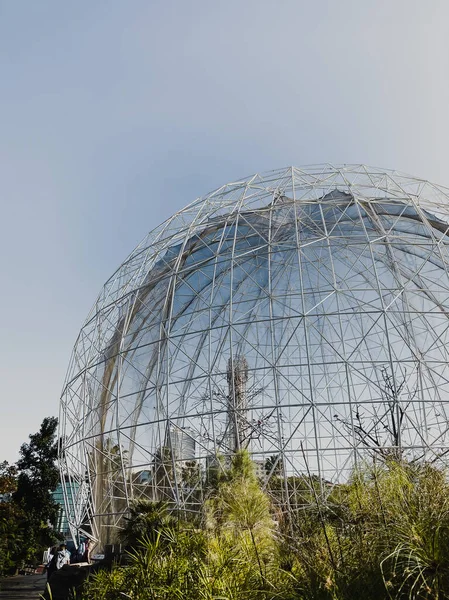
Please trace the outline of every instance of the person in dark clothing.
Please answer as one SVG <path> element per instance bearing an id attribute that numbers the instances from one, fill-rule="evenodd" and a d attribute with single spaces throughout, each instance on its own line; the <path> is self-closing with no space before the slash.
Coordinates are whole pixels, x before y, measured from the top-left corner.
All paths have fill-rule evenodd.
<path id="1" fill-rule="evenodd" d="M 62 568 L 65 564 L 70 564 L 70 553 L 67 552 L 67 548 L 65 544 L 60 544 L 59 549 L 57 553 L 56 569 L 58 570 Z"/>
<path id="2" fill-rule="evenodd" d="M 59 549 L 56 546 L 52 547 L 50 552 L 49 559 L 46 565 L 47 581 L 49 580 L 51 575 L 56 569 L 56 557 L 58 550 Z"/>
<path id="3" fill-rule="evenodd" d="M 65 544 L 60 544 L 59 549 L 53 548 L 52 551 L 52 557 L 47 566 L 47 580 L 49 580 L 54 571 L 61 569 L 65 564 L 69 564 L 70 561 L 68 557 L 66 552 L 66 548 Z"/>

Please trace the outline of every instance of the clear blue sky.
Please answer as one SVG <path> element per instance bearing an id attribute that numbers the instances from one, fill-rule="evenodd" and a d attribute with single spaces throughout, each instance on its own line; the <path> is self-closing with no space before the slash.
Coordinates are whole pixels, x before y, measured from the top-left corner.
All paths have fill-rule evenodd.
<path id="1" fill-rule="evenodd" d="M 304 0 L 149 0 L 93 1 L 0 0 L 0 167 L 2 292 L 0 296 L 0 460 L 16 460 L 20 444 L 38 427 L 45 416 L 58 414 L 59 397 L 72 347 L 80 327 L 104 281 L 149 230 L 196 197 L 232 179 L 260 170 L 319 162 L 359 162 L 394 168 L 449 186 L 449 5 L 446 0 L 361 0 L 316 1 Z"/>

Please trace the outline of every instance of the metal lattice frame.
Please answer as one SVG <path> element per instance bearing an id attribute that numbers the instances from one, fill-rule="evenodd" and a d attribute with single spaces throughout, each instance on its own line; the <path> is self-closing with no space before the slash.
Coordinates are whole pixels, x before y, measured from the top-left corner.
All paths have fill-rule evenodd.
<path id="1" fill-rule="evenodd" d="M 285 168 L 231 183 L 197 200 L 152 231 L 106 283 L 80 333 L 73 352 L 61 400 L 60 431 L 64 441 L 60 457 L 70 522 L 75 532 L 91 523 L 93 534 L 105 543 L 111 541 L 132 498 L 166 499 L 185 512 L 198 510 L 211 477 L 237 448 L 248 447 L 266 487 L 276 478 L 277 501 L 288 510 L 298 501 L 294 486 L 303 485 L 305 472 L 325 489 L 328 482 L 343 480 L 357 461 L 366 457 L 402 456 L 411 459 L 444 460 L 448 447 L 449 350 L 449 190 L 412 177 L 361 165 L 339 167 L 321 165 L 304 168 Z"/>

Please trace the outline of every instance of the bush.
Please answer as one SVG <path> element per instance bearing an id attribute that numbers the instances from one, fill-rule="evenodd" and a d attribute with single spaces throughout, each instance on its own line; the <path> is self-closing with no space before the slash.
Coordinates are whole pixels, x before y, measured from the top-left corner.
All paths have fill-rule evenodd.
<path id="1" fill-rule="evenodd" d="M 391 460 L 379 466 L 367 466 L 355 472 L 347 484 L 336 486 L 326 498 L 313 491 L 308 506 L 278 524 L 273 519 L 273 509 L 267 496 L 261 489 L 247 453 L 241 452 L 236 455 L 226 476 L 220 479 L 205 506 L 203 528 L 197 529 L 180 522 L 173 529 L 162 519 L 143 536 L 130 555 L 130 565 L 92 576 L 86 588 L 86 599 L 97 600 L 131 598 L 135 600 L 193 599 L 262 600 L 381 600 L 385 599 L 442 600 L 449 598 L 449 489 L 446 473 L 428 464 L 408 464 Z M 141 515 L 136 517 L 137 522 L 142 523 Z"/>

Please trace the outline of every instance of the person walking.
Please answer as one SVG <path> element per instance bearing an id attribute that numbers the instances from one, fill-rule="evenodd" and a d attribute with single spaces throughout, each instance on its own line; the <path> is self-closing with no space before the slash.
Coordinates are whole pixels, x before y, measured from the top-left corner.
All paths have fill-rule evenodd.
<path id="1" fill-rule="evenodd" d="M 45 567 L 47 576 L 47 581 L 49 580 L 52 574 L 56 569 L 56 557 L 58 550 L 59 549 L 55 546 L 50 549 L 50 551 L 48 557 L 48 561 Z"/>
<path id="2" fill-rule="evenodd" d="M 56 557 L 56 569 L 58 570 L 62 568 L 65 564 L 70 564 L 70 552 L 67 551 L 67 548 L 65 544 L 60 544 Z"/>

